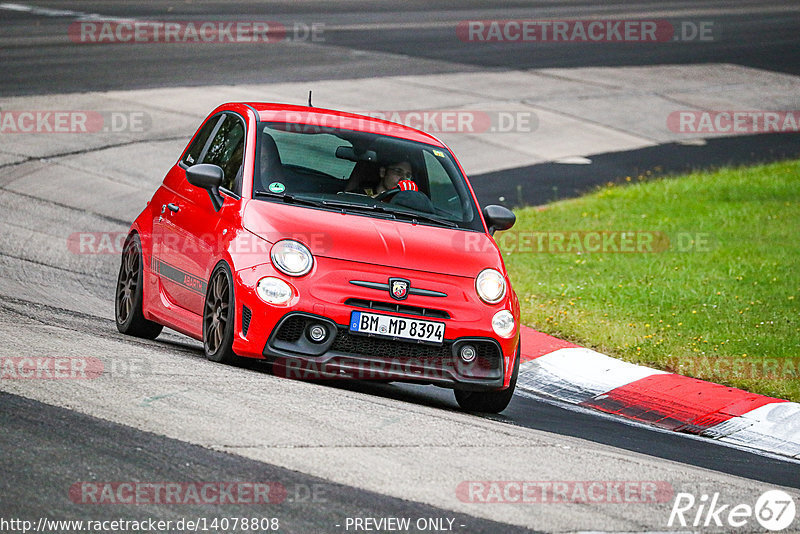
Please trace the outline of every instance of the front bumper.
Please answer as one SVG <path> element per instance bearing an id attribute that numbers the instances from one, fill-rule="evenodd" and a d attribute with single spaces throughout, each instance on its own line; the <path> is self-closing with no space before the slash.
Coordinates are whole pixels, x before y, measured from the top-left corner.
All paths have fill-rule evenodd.
<path id="1" fill-rule="evenodd" d="M 491 326 L 491 315 L 502 309 L 510 309 L 518 322 L 518 308 L 513 292 L 501 303 L 489 307 L 477 298 L 472 279 L 394 268 L 388 268 L 318 257 L 315 270 L 301 278 L 286 278 L 267 263 L 238 271 L 234 274 L 237 306 L 234 351 L 241 356 L 266 358 L 274 362 L 273 370 L 292 378 L 323 379 L 344 378 L 418 382 L 474 390 L 498 390 L 508 386 L 519 339 L 518 328 L 510 338 L 496 337 Z M 444 342 L 439 345 L 349 332 L 351 312 L 357 310 L 380 314 L 445 323 Z M 284 279 L 294 287 L 294 297 L 284 306 L 268 305 L 253 290 L 262 276 L 276 276 Z M 412 288 L 422 288 L 423 294 L 410 294 L 406 300 L 394 301 L 387 292 L 352 281 L 386 282 L 392 276 L 409 279 Z M 325 325 L 328 335 L 323 343 L 313 343 L 305 330 L 312 321 Z M 464 343 L 473 344 L 478 357 L 468 363 L 458 356 Z"/>
<path id="2" fill-rule="evenodd" d="M 281 319 L 270 336 L 263 350 L 263 355 L 273 362 L 275 373 L 288 378 L 307 379 L 343 379 L 407 381 L 476 390 L 494 390 L 503 388 L 504 364 L 502 350 L 498 342 L 492 338 L 466 337 L 445 341 L 440 345 L 436 345 L 372 335 L 351 333 L 346 325 L 341 325 L 323 316 L 302 312 L 290 312 Z M 322 325 L 328 334 L 323 342 L 313 342 L 308 334 L 311 325 Z M 458 355 L 463 345 L 470 345 L 476 349 L 474 359 L 467 363 Z"/>

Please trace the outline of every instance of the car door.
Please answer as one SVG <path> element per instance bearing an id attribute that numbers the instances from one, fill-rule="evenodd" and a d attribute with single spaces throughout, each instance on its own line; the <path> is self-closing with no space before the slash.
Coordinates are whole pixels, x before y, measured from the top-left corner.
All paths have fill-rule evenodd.
<path id="1" fill-rule="evenodd" d="M 171 304 L 198 315 L 202 315 L 207 279 L 220 237 L 218 233 L 219 219 L 206 190 L 190 185 L 186 179 L 186 170 L 193 164 L 208 163 L 220 166 L 225 174 L 222 189 L 231 201 L 238 201 L 238 194 L 241 190 L 241 175 L 245 137 L 245 122 L 234 113 L 223 113 L 210 119 L 203 127 L 182 161 L 173 170 L 180 175 L 173 183 L 164 196 L 158 220 L 154 222 L 154 252 L 161 289 Z"/>

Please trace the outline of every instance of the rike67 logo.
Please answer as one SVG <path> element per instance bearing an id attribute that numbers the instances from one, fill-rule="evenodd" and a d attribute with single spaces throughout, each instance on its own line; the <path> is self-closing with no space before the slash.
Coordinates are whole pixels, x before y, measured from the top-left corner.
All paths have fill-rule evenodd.
<path id="1" fill-rule="evenodd" d="M 775 532 L 782 531 L 792 526 L 796 515 L 796 504 L 792 496 L 781 490 L 770 490 L 762 494 L 753 506 L 744 503 L 736 504 L 722 502 L 718 492 L 712 495 L 702 494 L 698 500 L 693 494 L 681 492 L 676 495 L 668 522 L 669 527 L 677 526 L 738 528 L 747 527 L 753 528 L 752 520 L 755 519 L 762 528 Z"/>

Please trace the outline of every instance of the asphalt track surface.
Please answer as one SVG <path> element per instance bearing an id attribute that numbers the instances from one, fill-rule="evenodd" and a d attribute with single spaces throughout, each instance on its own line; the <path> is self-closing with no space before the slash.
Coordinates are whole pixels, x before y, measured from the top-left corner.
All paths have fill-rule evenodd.
<path id="1" fill-rule="evenodd" d="M 2 96 L 129 88 L 324 79 L 512 68 L 726 62 L 794 74 L 800 73 L 800 22 L 791 2 L 743 2 L 731 9 L 728 2 L 661 2 L 613 3 L 507 2 L 487 8 L 480 2 L 404 2 L 402 7 L 364 2 L 295 2 L 291 3 L 217 2 L 172 3 L 42 2 L 34 5 L 110 16 L 170 20 L 259 19 L 326 23 L 326 41 L 321 44 L 280 44 L 266 50 L 236 45 L 172 46 L 153 44 L 109 47 L 69 46 L 65 29 L 71 18 L 0 9 L 3 78 L 0 82 Z M 116 355 L 151 358 L 169 368 L 164 380 L 182 380 L 173 365 L 206 377 L 194 386 L 226 376 L 209 398 L 222 404 L 226 388 L 236 389 L 243 415 L 265 416 L 249 403 L 262 394 L 251 383 L 272 385 L 290 415 L 304 414 L 339 439 L 348 434 L 345 424 L 372 430 L 361 448 L 393 449 L 391 444 L 371 442 L 378 431 L 404 442 L 394 454 L 411 456 L 440 438 L 454 440 L 445 453 L 475 459 L 474 451 L 495 454 L 486 433 L 509 436 L 505 464 L 533 480 L 573 480 L 580 475 L 609 478 L 657 476 L 698 489 L 704 479 L 716 490 L 751 499 L 772 486 L 800 488 L 800 464 L 563 407 L 540 399 L 517 395 L 503 415 L 484 418 L 459 413 L 449 391 L 405 385 L 286 383 L 267 376 L 256 362 L 243 369 L 219 368 L 203 361 L 198 344 L 170 332 L 150 343 L 118 336 L 108 313 L 117 266 L 114 256 L 91 263 L 61 258 L 51 245 L 62 243 L 56 227 L 89 217 L 65 205 L 9 193 L 3 195 L 2 224 L 13 238 L 28 238 L 32 252 L 21 253 L 6 241 L 1 257 L 0 340 L 6 349 L 79 354 L 82 346 Z M 336 518 L 360 516 L 452 517 L 466 526 L 458 532 L 521 532 L 509 522 L 551 532 L 599 527 L 610 530 L 657 530 L 665 528 L 664 508 L 605 510 L 595 526 L 575 508 L 508 513 L 476 508 L 456 513 L 448 499 L 430 493 L 421 478 L 409 482 L 378 464 L 366 467 L 385 476 L 385 484 L 355 481 L 359 473 L 334 483 L 336 468 L 307 467 L 325 454 L 310 450 L 308 464 L 273 448 L 256 449 L 259 438 L 270 444 L 270 432 L 251 435 L 254 445 L 227 446 L 215 436 L 234 430 L 183 426 L 203 415 L 180 413 L 184 405 L 166 406 L 155 412 L 122 410 L 92 386 L 84 393 L 59 383 L 49 392 L 21 388 L 33 399 L 0 393 L 0 517 L 104 518 L 151 515 L 163 519 L 191 516 L 235 515 L 240 509 L 203 507 L 86 508 L 67 499 L 69 485 L 85 480 L 279 480 L 290 489 L 324 483 L 326 499 L 312 502 L 293 501 L 263 512 L 279 514 L 287 532 L 336 532 Z M 466 19 L 611 17 L 622 14 L 643 18 L 713 20 L 723 27 L 722 40 L 705 47 L 683 42 L 653 48 L 616 45 L 575 49 L 546 44 L 509 53 L 508 47 L 466 44 L 453 37 L 453 24 Z M 593 158 L 608 174 L 591 165 L 564 167 L 547 164 L 495 174 L 510 182 L 531 172 L 556 177 L 564 197 L 581 193 L 600 175 L 603 179 L 685 156 L 702 167 L 726 164 L 725 153 L 736 152 L 741 163 L 795 154 L 796 136 L 760 137 L 710 141 L 706 148 L 667 146 Z M 524 190 L 525 204 L 551 200 L 552 185 L 545 181 L 540 190 Z M 481 475 L 489 480 L 513 479 L 488 459 Z M 375 426 L 375 418 L 401 422 L 402 433 Z M 0 184 L 19 178 L 13 165 L 2 169 Z M 208 424 L 224 427 L 214 406 L 208 406 Z M 132 385 L 120 380 L 119 405 L 124 405 Z M 321 400 L 327 402 L 313 416 L 301 407 Z M 350 465 L 333 446 L 329 462 Z M 484 189 L 485 197 L 509 195 L 508 189 Z M 280 406 L 269 423 L 282 430 Z M 326 407 L 343 419 L 325 423 Z M 348 441 L 345 454 L 357 456 L 360 449 Z M 324 442 L 308 427 L 309 441 Z M 446 476 L 428 468 L 428 477 Z M 420 503 L 442 501 L 442 508 Z M 145 392 L 150 384 L 134 383 Z M 478 516 L 498 518 L 502 525 Z M 253 423 L 232 417 L 240 425 Z"/>
<path id="2" fill-rule="evenodd" d="M 4 431 L 0 439 L 3 450 L 15 450 L 13 457 L 6 454 L 0 464 L 4 476 L 0 486 L 4 503 L 13 503 L 13 515 L 10 507 L 4 507 L 3 515 L 30 517 L 69 515 L 85 516 L 80 503 L 65 498 L 65 489 L 75 484 L 76 471 L 83 474 L 82 480 L 91 480 L 92 472 L 128 480 L 154 481 L 178 479 L 185 482 L 224 481 L 280 482 L 283 491 L 271 503 L 230 506 L 225 504 L 176 506 L 153 503 L 120 512 L 120 507 L 98 505 L 91 515 L 92 520 L 137 519 L 147 517 L 176 521 L 186 517 L 252 517 L 255 508 L 260 517 L 279 517 L 281 532 L 305 533 L 331 531 L 338 525 L 344 525 L 347 517 L 406 517 L 449 518 L 457 528 L 462 525 L 470 532 L 489 534 L 495 532 L 528 532 L 527 529 L 484 520 L 400 499 L 394 499 L 229 454 L 221 453 L 126 427 L 18 397 L 0 393 L 0 422 Z M 186 465 L 191 465 L 191 480 L 186 477 Z"/>
<path id="3" fill-rule="evenodd" d="M 591 156 L 591 164 L 579 165 L 550 162 L 481 174 L 473 178 L 472 183 L 481 205 L 501 202 L 509 206 L 540 205 L 557 200 L 583 195 L 610 182 L 624 182 L 626 177 L 645 176 L 649 179 L 666 176 L 680 175 L 697 170 L 764 163 L 800 157 L 800 133 L 787 134 L 770 134 L 746 135 L 708 139 L 700 146 L 677 143 L 666 143 L 634 150 L 608 153 Z"/>
<path id="4" fill-rule="evenodd" d="M 283 2 L 177 2 L 159 0 L 143 3 L 104 1 L 80 2 L 39 1 L 31 3 L 39 7 L 142 20 L 177 21 L 234 20 L 267 20 L 301 28 L 324 23 L 324 43 L 304 42 L 263 45 L 206 43 L 201 46 L 167 44 L 71 45 L 66 30 L 74 18 L 1 10 L 4 77 L 0 81 L 0 94 L 31 94 L 152 87 L 297 81 L 489 69 L 712 63 L 730 63 L 786 73 L 800 74 L 800 36 L 796 3 L 758 0 L 693 2 L 689 1 L 588 2 L 512 1 L 486 3 L 481 1 L 337 2 L 309 1 Z M 654 20 L 712 22 L 719 31 L 712 42 L 624 43 L 523 43 L 515 44 L 462 42 L 454 29 L 460 21 L 488 19 L 528 19 L 551 20 L 586 18 L 612 19 L 618 17 Z"/>

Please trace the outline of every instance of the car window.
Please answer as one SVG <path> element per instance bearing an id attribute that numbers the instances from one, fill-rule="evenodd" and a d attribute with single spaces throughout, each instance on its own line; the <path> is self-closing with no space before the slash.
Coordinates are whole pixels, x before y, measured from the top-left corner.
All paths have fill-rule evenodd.
<path id="1" fill-rule="evenodd" d="M 284 193 L 308 202 L 303 205 L 332 206 L 370 216 L 387 218 L 387 210 L 395 214 L 399 220 L 408 220 L 407 211 L 427 216 L 414 218 L 430 223 L 476 230 L 483 230 L 478 209 L 462 174 L 450 152 L 444 148 L 368 131 L 357 131 L 325 126 L 275 122 L 265 122 L 258 125 L 258 129 L 253 189 L 255 198 L 267 201 L 279 201 Z M 397 181 L 404 165 L 411 166 L 404 176 L 414 182 L 415 189 L 400 191 Z"/>
<path id="2" fill-rule="evenodd" d="M 224 116 L 217 115 L 207 120 L 193 140 L 182 161 L 189 166 L 197 164 L 210 136 L 214 132 L 217 125 L 224 117 Z"/>
<path id="3" fill-rule="evenodd" d="M 224 177 L 222 186 L 230 191 L 240 194 L 241 188 L 241 174 L 245 141 L 245 130 L 243 122 L 237 117 L 226 113 L 224 121 L 218 128 L 210 144 L 206 147 L 205 152 L 201 157 L 199 162 L 217 165 L 223 169 Z"/>
<path id="4" fill-rule="evenodd" d="M 322 133 L 314 135 L 305 135 L 290 131 L 272 130 L 268 133 L 273 137 L 278 147 L 283 165 L 309 169 L 332 177 L 346 180 L 355 166 L 355 162 L 336 158 L 335 153 L 338 147 L 345 146 L 352 149 L 352 144 L 334 135 Z"/>
<path id="5" fill-rule="evenodd" d="M 460 197 L 456 188 L 446 170 L 438 158 L 429 151 L 424 151 L 424 157 L 426 170 L 430 186 L 430 197 L 434 204 L 456 216 L 461 212 Z"/>

